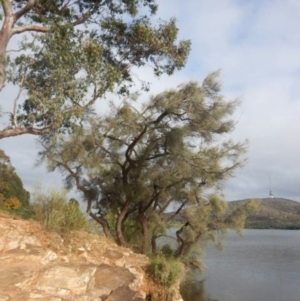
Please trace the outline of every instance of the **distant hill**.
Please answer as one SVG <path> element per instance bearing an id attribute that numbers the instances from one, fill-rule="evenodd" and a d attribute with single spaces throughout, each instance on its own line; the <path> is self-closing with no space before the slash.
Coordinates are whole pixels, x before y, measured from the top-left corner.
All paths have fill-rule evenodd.
<path id="1" fill-rule="evenodd" d="M 255 198 L 259 203 L 259 207 L 256 212 L 249 215 L 246 220 L 245 228 L 254 229 L 300 229 L 300 202 L 298 202 L 282 198 L 261 198 L 263 199 Z M 226 214 L 231 214 L 229 213 L 241 206 L 246 202 L 250 201 L 252 199 L 246 199 L 244 200 L 240 200 L 228 202 L 228 208 Z M 185 219 L 180 214 L 173 220 L 180 223 L 184 223 Z M 165 214 L 165 218 L 167 218 L 174 214 L 171 212 Z"/>
<path id="2" fill-rule="evenodd" d="M 300 229 L 300 202 L 290 200 L 281 198 L 265 198 L 261 199 L 257 199 L 260 203 L 259 209 L 248 217 L 246 221 L 245 228 L 262 229 Z M 229 210 L 233 210 L 241 205 L 245 202 L 249 201 L 249 199 L 241 200 L 229 202 Z"/>

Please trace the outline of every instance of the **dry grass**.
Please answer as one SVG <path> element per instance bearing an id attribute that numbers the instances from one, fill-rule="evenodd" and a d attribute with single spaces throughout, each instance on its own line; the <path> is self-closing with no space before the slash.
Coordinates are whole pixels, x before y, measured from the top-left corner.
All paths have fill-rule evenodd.
<path id="1" fill-rule="evenodd" d="M 146 300 L 149 301 L 167 301 L 174 300 L 174 296 L 176 295 L 179 290 L 179 282 L 177 285 L 177 283 L 169 287 L 166 287 L 159 284 L 154 281 L 146 274 L 145 276 L 145 280 L 142 285 L 141 287 L 142 291 L 146 292 L 147 297 Z"/>

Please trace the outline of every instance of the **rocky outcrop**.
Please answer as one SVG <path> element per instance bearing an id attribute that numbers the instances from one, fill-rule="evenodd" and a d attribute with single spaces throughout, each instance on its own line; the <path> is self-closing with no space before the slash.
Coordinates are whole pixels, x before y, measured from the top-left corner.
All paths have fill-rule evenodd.
<path id="1" fill-rule="evenodd" d="M 77 233 L 65 240 L 61 236 L 43 231 L 40 225 L 34 222 L 11 217 L 0 213 L 0 301 L 20 300 L 51 301 L 61 301 L 65 300 L 80 301 L 140 301 L 145 300 L 146 295 L 141 288 L 144 284 L 144 276 L 142 268 L 148 263 L 147 257 L 133 253 L 130 249 L 120 247 L 99 235 L 86 233 Z"/>

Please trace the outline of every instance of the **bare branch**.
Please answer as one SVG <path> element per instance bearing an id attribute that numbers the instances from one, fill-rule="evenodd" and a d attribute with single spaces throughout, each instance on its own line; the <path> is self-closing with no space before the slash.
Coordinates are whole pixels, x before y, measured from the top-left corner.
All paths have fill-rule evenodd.
<path id="1" fill-rule="evenodd" d="M 15 52 L 19 52 L 24 51 L 24 48 L 21 48 L 17 50 L 14 49 L 8 50 L 7 49 L 6 53 Z"/>
<path id="2" fill-rule="evenodd" d="M 161 113 L 161 116 L 160 114 L 156 120 L 151 123 L 156 124 L 157 124 L 161 122 L 165 116 L 166 117 L 169 113 L 170 112 L 164 111 L 165 112 Z"/>
<path id="3" fill-rule="evenodd" d="M 155 236 L 155 239 L 157 239 L 161 237 L 164 237 L 178 241 L 176 240 L 178 239 L 174 237 L 169 235 L 163 234 Z"/>
<path id="4" fill-rule="evenodd" d="M 165 153 L 161 153 L 156 155 L 150 156 L 152 157 L 148 157 L 144 160 L 150 160 L 165 156 L 169 155 L 169 152 L 166 151 Z"/>
<path id="5" fill-rule="evenodd" d="M 49 28 L 43 26 L 35 25 L 26 25 L 22 26 L 12 29 L 11 35 L 18 34 L 28 31 L 40 32 L 45 33 L 49 31 Z"/>
<path id="6" fill-rule="evenodd" d="M 103 137 L 108 138 L 115 141 L 122 143 L 120 144 L 126 144 L 124 145 L 129 146 L 129 144 L 122 140 L 116 137 L 106 134 L 104 134 Z"/>
<path id="7" fill-rule="evenodd" d="M 30 128 L 25 128 L 15 127 L 17 128 L 8 127 L 0 131 L 0 139 L 27 134 L 30 134 L 39 136 L 47 133 L 51 130 L 52 126 L 53 125 L 39 129 L 39 128 L 28 127 Z"/>
<path id="8" fill-rule="evenodd" d="M 175 213 L 170 216 L 167 220 L 168 221 L 170 221 L 179 214 L 186 204 L 187 202 L 186 200 L 185 203 L 184 201 L 178 209 L 177 209 Z"/>
<path id="9" fill-rule="evenodd" d="M 36 0 L 28 0 L 28 1 L 25 7 L 22 8 L 14 14 L 15 20 L 15 22 L 23 16 L 27 14 L 34 6 L 36 4 Z"/>
<path id="10" fill-rule="evenodd" d="M 3 114 L 12 115 L 12 113 L 7 111 L 0 111 L 0 117 L 2 113 Z"/>

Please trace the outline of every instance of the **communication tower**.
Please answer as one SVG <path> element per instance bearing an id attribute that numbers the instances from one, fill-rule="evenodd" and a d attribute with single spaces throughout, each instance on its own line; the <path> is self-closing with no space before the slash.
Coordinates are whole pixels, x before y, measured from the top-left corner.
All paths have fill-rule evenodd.
<path id="1" fill-rule="evenodd" d="M 269 177 L 270 187 L 269 193 L 269 197 L 273 199 L 274 197 L 273 191 L 272 188 L 272 184 L 271 177 Z"/>

